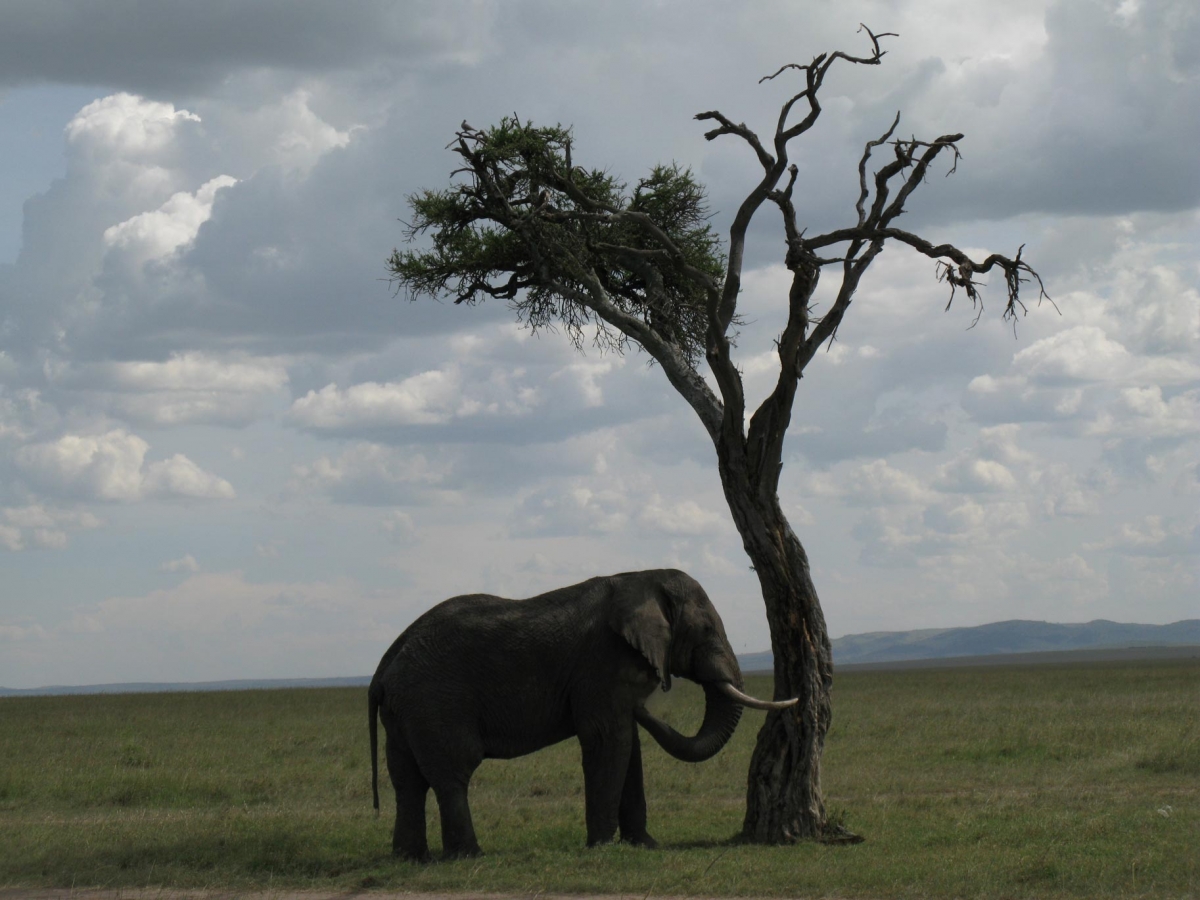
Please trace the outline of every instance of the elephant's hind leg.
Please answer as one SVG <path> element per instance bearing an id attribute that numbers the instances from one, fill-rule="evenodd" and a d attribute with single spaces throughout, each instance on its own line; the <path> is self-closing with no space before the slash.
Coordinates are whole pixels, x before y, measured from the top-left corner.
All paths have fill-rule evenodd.
<path id="1" fill-rule="evenodd" d="M 412 752 L 398 734 L 398 730 L 389 728 L 387 732 L 386 760 L 396 796 L 396 817 L 393 838 L 393 855 L 421 862 L 429 861 L 430 857 L 427 841 L 426 826 L 426 803 L 430 784 L 421 771 Z"/>
<path id="2" fill-rule="evenodd" d="M 445 857 L 450 859 L 483 855 L 477 840 L 468 802 L 467 780 L 460 781 L 456 780 L 434 785 L 440 811 L 443 847 Z"/>
<path id="3" fill-rule="evenodd" d="M 653 849 L 657 847 L 657 842 L 647 831 L 647 809 L 645 795 L 639 733 L 636 724 L 633 728 L 630 757 L 620 801 L 619 812 L 619 824 L 621 840 L 628 843 Z"/>
<path id="4" fill-rule="evenodd" d="M 475 832 L 468 802 L 468 786 L 472 775 L 483 759 L 482 746 L 478 735 L 466 728 L 442 730 L 436 745 L 422 745 L 422 752 L 419 756 L 421 765 L 436 795 L 440 813 L 443 850 L 446 859 L 482 855 Z"/>

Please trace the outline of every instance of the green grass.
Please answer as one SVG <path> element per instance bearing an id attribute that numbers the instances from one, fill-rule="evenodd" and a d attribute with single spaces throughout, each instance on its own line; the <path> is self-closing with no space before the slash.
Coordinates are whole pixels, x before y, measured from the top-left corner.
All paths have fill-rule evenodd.
<path id="1" fill-rule="evenodd" d="M 643 738 L 651 829 L 663 849 L 584 848 L 582 780 L 577 743 L 572 740 L 518 761 L 484 763 L 473 781 L 472 804 L 484 858 L 418 867 L 390 859 L 391 791 L 383 775 L 384 814 L 376 819 L 371 808 L 364 689 L 0 699 L 0 887 L 114 887 L 301 888 L 786 896 L 893 897 L 1191 897 L 1197 894 L 1200 841 L 1200 664 L 1178 663 L 840 674 L 824 770 L 827 803 L 866 843 L 850 846 L 759 847 L 730 844 L 742 821 L 745 772 L 761 714 L 748 711 L 733 741 L 716 759 L 697 766 L 675 762 Z M 698 725 L 703 701 L 698 689 L 679 683 L 660 708 L 678 727 Z M 430 799 L 430 843 L 438 844 L 436 804 Z M 754 693 L 770 695 L 765 679 L 751 679 Z"/>

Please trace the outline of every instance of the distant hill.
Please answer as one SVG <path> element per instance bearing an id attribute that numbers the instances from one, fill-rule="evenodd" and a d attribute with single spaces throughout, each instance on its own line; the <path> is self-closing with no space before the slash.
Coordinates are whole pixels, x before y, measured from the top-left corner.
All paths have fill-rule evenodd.
<path id="1" fill-rule="evenodd" d="M 1101 619 L 1079 624 L 1062 624 L 1025 620 L 1011 620 L 977 626 L 946 629 L 927 629 L 899 632 L 874 632 L 844 636 L 832 640 L 834 660 L 836 665 L 858 665 L 912 661 L 1092 650 L 1200 646 L 1200 618 L 1163 625 L 1126 624 Z M 772 669 L 772 656 L 769 651 L 739 656 L 743 671 L 765 671 Z"/>
<path id="2" fill-rule="evenodd" d="M 1124 624 L 1101 619 L 1079 624 L 1061 624 L 1024 620 L 1012 620 L 971 627 L 920 630 L 904 632 L 876 632 L 846 636 L 833 641 L 834 658 L 837 663 L 852 664 L 955 657 L 1071 650 L 1200 645 L 1200 619 L 1185 620 L 1166 625 Z"/>
<path id="3" fill-rule="evenodd" d="M 885 663 L 960 659 L 965 664 L 1003 664 L 1006 655 L 1019 664 L 1035 663 L 1037 654 L 1045 661 L 1094 661 L 1100 659 L 1078 651 L 1123 650 L 1134 648 L 1200 647 L 1200 618 L 1163 625 L 1123 624 L 1102 619 L 1080 624 L 1061 624 L 1024 620 L 1012 620 L 970 627 L 856 634 L 833 639 L 834 664 L 871 667 Z M 0 696 L 19 696 L 69 694 L 129 693 L 367 686 L 370 675 L 336 678 L 294 679 L 250 679 L 225 681 L 168 683 L 128 683 L 82 686 L 52 686 L 30 689 L 0 689 Z M 773 665 L 770 651 L 739 655 L 739 664 L 744 672 L 770 671 Z M 1125 651 L 1111 658 L 1133 658 L 1138 654 Z"/>

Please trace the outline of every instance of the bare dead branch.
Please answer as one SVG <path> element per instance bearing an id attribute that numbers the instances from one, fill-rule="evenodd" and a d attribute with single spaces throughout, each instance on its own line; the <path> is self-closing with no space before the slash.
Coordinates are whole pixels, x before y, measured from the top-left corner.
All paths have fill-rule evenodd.
<path id="1" fill-rule="evenodd" d="M 697 114 L 693 117 L 697 120 L 705 120 L 714 119 L 722 126 L 705 133 L 705 139 L 711 141 L 724 134 L 734 134 L 744 139 L 754 150 L 764 168 L 768 170 L 774 166 L 775 160 L 763 147 L 757 135 L 743 123 L 734 123 L 718 111 L 713 110 Z"/>
<path id="2" fill-rule="evenodd" d="M 1005 274 L 1007 300 L 1003 316 L 1004 320 L 1015 319 L 1019 311 L 1023 314 L 1027 309 L 1020 297 L 1020 286 L 1031 281 L 1036 282 L 1039 288 L 1038 302 L 1046 300 L 1057 309 L 1047 292 L 1039 274 L 1022 259 L 1023 244 L 1013 259 L 994 253 L 980 262 L 972 261 L 968 255 L 953 245 L 946 243 L 936 245 L 908 232 L 895 228 L 848 228 L 805 240 L 805 245 L 811 249 L 847 241 L 879 241 L 894 240 L 909 246 L 926 256 L 938 262 L 937 273 L 938 281 L 948 283 L 951 288 L 950 307 L 957 288 L 962 288 L 978 309 L 982 310 L 982 299 L 974 276 L 984 274 L 999 267 Z"/>
<path id="3" fill-rule="evenodd" d="M 770 75 L 760 78 L 758 84 L 773 79 L 785 71 L 790 69 L 805 70 L 825 63 L 828 56 L 828 62 L 832 62 L 833 58 L 841 58 L 853 63 L 870 64 L 877 64 L 887 52 L 880 49 L 879 38 L 892 36 L 899 37 L 896 33 L 885 32 L 877 34 L 873 33 L 865 24 L 860 23 L 859 33 L 866 31 L 872 43 L 873 51 L 872 56 L 865 58 L 856 58 L 837 50 L 833 55 L 822 54 L 815 58 L 812 64 L 805 65 L 792 63 L 786 64 Z"/>
<path id="4" fill-rule="evenodd" d="M 858 222 L 860 226 L 864 224 L 865 218 L 864 204 L 869 194 L 866 179 L 866 166 L 874 148 L 885 143 L 892 134 L 897 126 L 900 119 L 900 114 L 898 110 L 890 127 L 880 138 L 867 142 L 858 166 L 860 185 L 860 196 L 855 208 L 858 214 Z"/>

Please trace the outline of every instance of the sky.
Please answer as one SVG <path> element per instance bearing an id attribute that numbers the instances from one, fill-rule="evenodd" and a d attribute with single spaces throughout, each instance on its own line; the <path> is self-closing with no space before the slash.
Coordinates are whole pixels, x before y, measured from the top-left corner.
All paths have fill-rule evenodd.
<path id="1" fill-rule="evenodd" d="M 694 114 L 713 109 L 769 135 L 781 104 L 800 88 L 795 72 L 760 84 L 760 77 L 828 50 L 868 51 L 858 23 L 891 33 L 881 67 L 832 67 L 818 126 L 795 145 L 797 218 L 814 234 L 854 222 L 858 156 L 901 112 L 900 136 L 964 133 L 957 172 L 934 171 L 909 201 L 902 227 L 978 254 L 1023 250 L 1052 295 L 1013 325 L 1001 321 L 1003 283 L 988 285 L 982 317 L 936 282 L 933 262 L 899 246 L 884 251 L 863 281 L 837 337 L 805 371 L 786 448 L 780 502 L 808 552 L 831 634 L 959 626 L 1011 619 L 1164 623 L 1200 616 L 1200 12 L 1193 0 L 791 0 L 579 3 L 550 0 L 110 2 L 3 0 L 0 20 L 0 686 L 363 675 L 417 614 L 453 594 L 479 591 L 520 598 L 602 574 L 675 565 L 705 584 L 739 653 L 770 646 L 760 592 L 721 495 L 713 449 L 695 415 L 643 353 L 577 352 L 561 332 L 525 333 L 501 300 L 471 308 L 396 295 L 384 261 L 404 240 L 407 195 L 448 184 L 456 158 L 445 148 L 462 120 L 481 128 L 507 116 L 573 127 L 575 161 L 635 181 L 659 162 L 679 161 L 704 181 L 719 230 L 757 179 L 754 154 L 733 136 L 707 142 Z M 765 207 L 750 231 L 736 353 L 752 403 L 769 390 L 789 283 L 779 216 Z M 832 270 L 818 291 L 818 306 L 837 290 Z"/>

